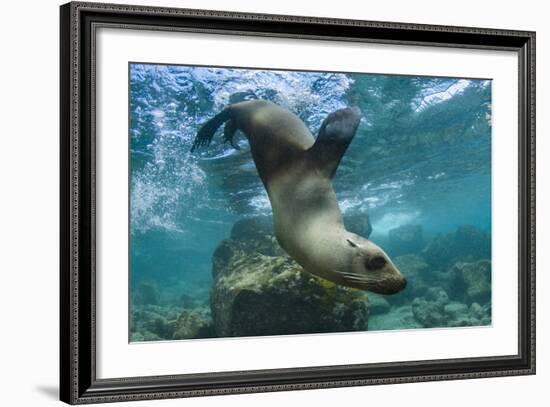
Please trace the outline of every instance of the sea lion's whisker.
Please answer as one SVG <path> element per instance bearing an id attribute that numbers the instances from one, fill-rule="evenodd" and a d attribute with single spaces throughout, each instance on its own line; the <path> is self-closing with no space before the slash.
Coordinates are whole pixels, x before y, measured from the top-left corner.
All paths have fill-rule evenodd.
<path id="1" fill-rule="evenodd" d="M 343 277 L 345 281 L 350 281 L 363 283 L 367 283 L 376 282 L 376 280 L 370 278 L 365 276 L 362 276 L 354 274 L 346 273 Z"/>
<path id="2" fill-rule="evenodd" d="M 376 284 L 380 282 L 380 279 L 354 273 L 344 272 L 339 272 L 339 274 L 343 276 L 344 280 L 344 281 L 355 282 L 372 284 Z"/>
<path id="3" fill-rule="evenodd" d="M 356 279 L 367 280 L 371 279 L 370 277 L 354 273 L 344 272 L 338 272 L 342 275 L 347 278 L 352 278 Z"/>

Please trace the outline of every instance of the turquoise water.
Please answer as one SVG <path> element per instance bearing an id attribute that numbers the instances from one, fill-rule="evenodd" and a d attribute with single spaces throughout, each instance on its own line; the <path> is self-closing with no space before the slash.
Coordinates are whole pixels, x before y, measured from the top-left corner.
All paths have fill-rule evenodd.
<path id="1" fill-rule="evenodd" d="M 407 278 L 412 288 L 390 297 L 370 295 L 369 329 L 396 329 L 447 326 L 484 325 L 490 323 L 490 292 L 476 297 L 478 281 L 470 282 L 472 272 L 453 269 L 457 262 L 472 264 L 482 260 L 490 261 L 491 205 L 491 82 L 487 80 L 430 77 L 216 68 L 145 64 L 131 64 L 130 69 L 130 238 L 131 340 L 181 339 L 190 337 L 223 336 L 211 320 L 211 294 L 215 282 L 212 271 L 212 256 L 223 240 L 229 238 L 234 224 L 241 219 L 269 219 L 271 211 L 267 195 L 258 176 L 244 135 L 238 137 L 239 151 L 224 143 L 220 133 L 208 148 L 191 154 L 190 148 L 200 125 L 231 103 L 253 99 L 268 99 L 297 114 L 315 135 L 327 114 L 344 107 L 357 105 L 364 115 L 357 133 L 341 162 L 333 182 L 344 217 L 353 223 L 368 216 L 372 227 L 371 239 L 383 247 L 394 260 L 399 256 L 405 270 L 416 261 L 424 261 L 426 271 L 417 279 L 428 288 L 414 292 L 414 271 Z M 449 299 L 437 304 L 440 318 L 430 325 L 430 305 L 437 289 L 443 290 Z M 183 328 L 203 324 L 199 332 Z M 461 310 L 462 320 L 453 313 L 454 307 Z M 405 234 L 412 230 L 412 241 Z M 174 336 L 179 327 L 183 334 Z"/>

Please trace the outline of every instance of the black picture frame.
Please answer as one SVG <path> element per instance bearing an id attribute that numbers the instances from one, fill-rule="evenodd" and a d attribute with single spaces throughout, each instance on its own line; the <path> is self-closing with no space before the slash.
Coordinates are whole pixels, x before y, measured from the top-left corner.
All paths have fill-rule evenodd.
<path id="1" fill-rule="evenodd" d="M 60 296 L 60 397 L 63 402 L 75 404 L 304 389 L 517 375 L 535 374 L 535 32 L 350 20 L 119 5 L 73 2 L 60 6 Z M 210 373 L 103 379 L 96 379 L 95 304 L 96 295 L 95 278 L 95 108 L 94 89 L 95 83 L 93 38 L 96 27 L 104 25 L 116 26 L 134 30 L 167 30 L 259 36 L 370 42 L 377 43 L 513 51 L 518 54 L 519 66 L 519 166 L 518 171 L 519 233 L 517 237 L 519 252 L 518 274 L 519 324 L 518 353 L 513 355 L 452 359 L 261 370 L 224 373 Z"/>

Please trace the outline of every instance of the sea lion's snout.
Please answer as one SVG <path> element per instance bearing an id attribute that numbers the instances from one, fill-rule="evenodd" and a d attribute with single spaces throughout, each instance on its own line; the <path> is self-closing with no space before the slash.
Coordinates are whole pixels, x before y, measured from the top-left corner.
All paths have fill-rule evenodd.
<path id="1" fill-rule="evenodd" d="M 347 239 L 349 249 L 351 250 L 351 264 L 350 271 L 340 273 L 344 285 L 369 291 L 382 294 L 394 294 L 400 292 L 406 287 L 407 281 L 392 262 L 384 251 L 372 242 L 359 236 L 353 236 Z"/>
<path id="2" fill-rule="evenodd" d="M 397 278 L 392 278 L 387 280 L 381 284 L 375 286 L 370 290 L 377 293 L 384 294 L 388 295 L 395 294 L 401 291 L 405 288 L 407 284 L 407 280 L 401 275 Z"/>
<path id="3" fill-rule="evenodd" d="M 376 274 L 371 273 L 371 281 L 367 280 L 367 284 L 365 285 L 365 289 L 372 292 L 389 295 L 398 293 L 406 287 L 407 281 L 405 277 L 398 271 L 391 261 L 388 261 L 387 265 Z"/>

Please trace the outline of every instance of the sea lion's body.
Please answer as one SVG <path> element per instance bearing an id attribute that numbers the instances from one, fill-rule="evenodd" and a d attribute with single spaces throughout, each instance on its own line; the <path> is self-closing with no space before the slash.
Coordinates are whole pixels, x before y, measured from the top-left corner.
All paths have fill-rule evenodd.
<path id="1" fill-rule="evenodd" d="M 272 206 L 275 235 L 282 248 L 309 272 L 339 284 L 384 293 L 397 292 L 404 287 L 405 281 L 385 253 L 372 242 L 346 230 L 332 185 L 332 179 L 341 158 L 354 135 L 361 116 L 357 109 L 343 109 L 331 114 L 325 121 L 316 140 L 301 120 L 294 114 L 270 102 L 257 100 L 230 105 L 203 126 L 196 139 L 193 148 L 208 144 L 217 128 L 226 121 L 225 138 L 233 144 L 233 135 L 238 128 L 247 136 L 254 162 L 268 194 Z M 368 264 L 376 266 L 369 269 Z"/>

